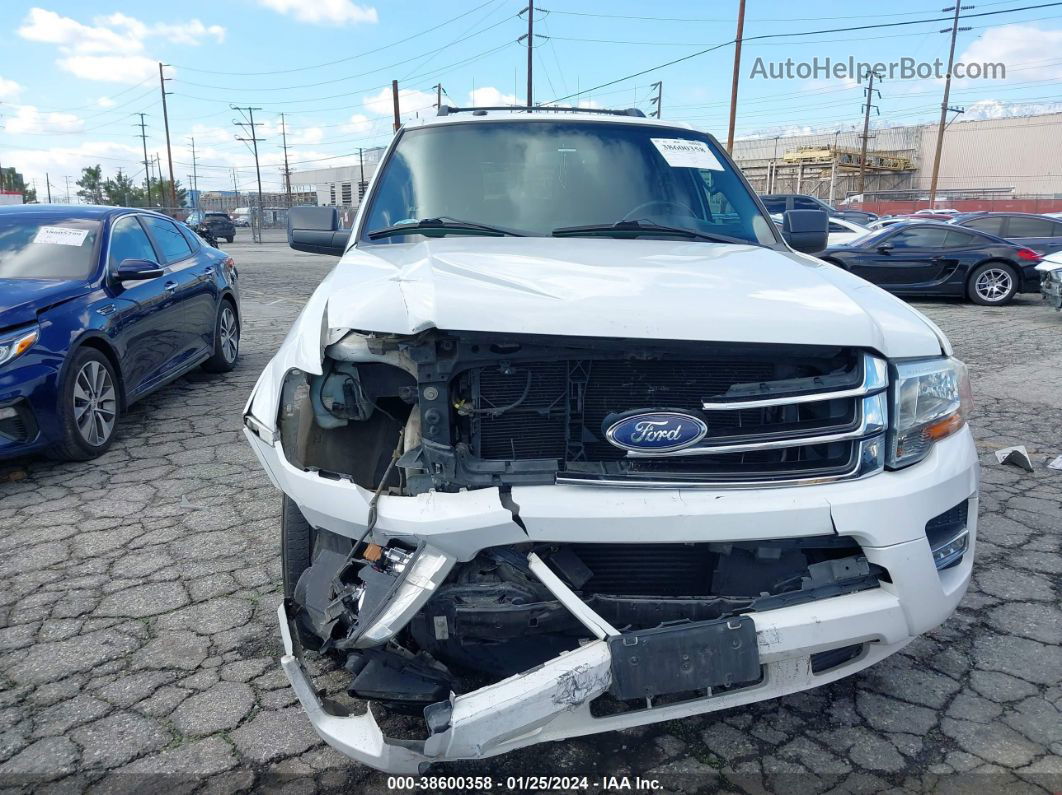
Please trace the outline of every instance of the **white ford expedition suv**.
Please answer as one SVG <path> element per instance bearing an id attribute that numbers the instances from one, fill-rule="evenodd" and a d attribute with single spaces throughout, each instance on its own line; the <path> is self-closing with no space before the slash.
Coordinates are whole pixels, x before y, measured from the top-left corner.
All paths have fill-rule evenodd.
<path id="1" fill-rule="evenodd" d="M 339 229 L 333 207 L 292 210 L 288 237 L 294 249 L 341 254 L 258 381 L 245 412 L 246 438 L 282 493 L 284 669 L 318 734 L 349 757 L 385 771 L 415 774 L 435 761 L 488 757 L 535 743 L 741 706 L 830 682 L 878 662 L 945 620 L 962 597 L 972 572 L 979 469 L 969 428 L 968 376 L 942 333 L 921 314 L 871 284 L 799 251 L 822 250 L 827 220 L 818 210 L 789 211 L 778 230 L 733 162 L 710 135 L 637 113 L 444 108 L 438 117 L 404 126 L 389 146 L 352 229 Z M 320 697 L 303 662 L 310 654 L 327 656 L 349 673 L 348 699 Z M 381 710 L 423 716 L 417 739 L 387 737 L 376 720 Z"/>

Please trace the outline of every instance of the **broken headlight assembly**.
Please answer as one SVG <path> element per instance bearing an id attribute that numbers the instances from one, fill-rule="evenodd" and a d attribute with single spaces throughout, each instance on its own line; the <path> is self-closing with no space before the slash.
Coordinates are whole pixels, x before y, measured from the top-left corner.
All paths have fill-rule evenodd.
<path id="1" fill-rule="evenodd" d="M 891 389 L 892 407 L 888 437 L 887 465 L 893 469 L 906 467 L 924 459 L 934 443 L 951 435 L 962 428 L 972 408 L 972 398 L 966 365 L 954 358 L 936 358 L 895 363 L 891 367 Z"/>

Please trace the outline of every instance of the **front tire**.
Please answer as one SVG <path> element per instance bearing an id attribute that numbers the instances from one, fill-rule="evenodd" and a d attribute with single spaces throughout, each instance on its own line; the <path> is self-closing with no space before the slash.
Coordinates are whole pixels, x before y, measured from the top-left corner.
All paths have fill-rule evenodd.
<path id="1" fill-rule="evenodd" d="M 316 532 L 307 521 L 294 501 L 288 495 L 283 495 L 281 510 L 281 556 L 284 593 L 285 598 L 293 598 L 297 582 L 302 573 L 310 566 Z"/>
<path id="2" fill-rule="evenodd" d="M 230 244 L 234 242 L 234 236 L 229 236 L 225 238 L 226 242 Z"/>
<path id="3" fill-rule="evenodd" d="M 47 451 L 50 456 L 57 459 L 80 461 L 93 459 L 105 453 L 113 443 L 121 409 L 118 381 L 114 369 L 105 355 L 94 348 L 82 347 L 74 353 L 60 386 L 59 395 L 59 413 L 64 437 Z"/>
<path id="4" fill-rule="evenodd" d="M 967 293 L 970 300 L 976 304 L 992 306 L 1000 306 L 1009 303 L 1017 292 L 1018 278 L 1016 271 L 1010 266 L 1001 262 L 987 262 L 974 269 L 968 280 Z"/>
<path id="5" fill-rule="evenodd" d="M 203 369 L 208 372 L 217 373 L 230 372 L 236 365 L 239 354 L 240 332 L 240 325 L 234 305 L 228 300 L 224 298 L 221 302 L 215 324 L 214 343 L 213 355 L 203 365 Z"/>

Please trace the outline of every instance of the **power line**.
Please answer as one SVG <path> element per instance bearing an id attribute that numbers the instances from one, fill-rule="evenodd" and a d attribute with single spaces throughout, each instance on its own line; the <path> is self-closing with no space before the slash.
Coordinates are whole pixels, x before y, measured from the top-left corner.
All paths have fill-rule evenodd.
<path id="1" fill-rule="evenodd" d="M 488 0 L 483 3 L 456 16 L 406 37 L 365 52 L 332 61 L 288 69 L 248 72 L 242 72 L 210 70 L 186 66 L 177 65 L 178 68 L 191 72 L 231 76 L 260 76 L 293 73 L 331 66 L 352 61 L 379 52 L 390 49 L 419 37 L 436 31 L 441 28 L 475 12 L 497 1 Z"/>
<path id="2" fill-rule="evenodd" d="M 816 35 L 824 33 L 844 32 L 950 21 L 950 16 L 932 19 L 914 20 L 824 29 L 812 31 L 798 31 L 775 33 L 744 37 L 744 41 L 748 41 Z M 631 74 L 626 76 L 609 81 L 579 92 L 584 93 L 613 85 L 678 63 L 683 62 L 736 43 L 736 38 Z M 991 16 L 1033 9 L 1062 6 L 1062 2 L 1046 3 L 967 15 L 967 18 Z M 552 104 L 572 98 L 577 94 L 571 94 L 557 98 L 543 104 Z"/>
<path id="3" fill-rule="evenodd" d="M 255 123 L 253 117 L 254 111 L 262 109 L 249 106 L 243 108 L 232 104 L 231 108 L 239 112 L 243 115 L 246 110 L 244 121 L 234 120 L 233 124 L 238 126 L 249 132 L 250 138 L 236 136 L 236 140 L 245 142 L 250 141 L 253 146 L 258 189 L 258 232 L 256 242 L 262 243 L 262 233 L 261 226 L 264 213 L 261 177 L 257 143 L 261 139 L 257 138 L 256 127 L 262 123 Z M 254 221 L 254 216 L 252 212 L 252 226 Z"/>

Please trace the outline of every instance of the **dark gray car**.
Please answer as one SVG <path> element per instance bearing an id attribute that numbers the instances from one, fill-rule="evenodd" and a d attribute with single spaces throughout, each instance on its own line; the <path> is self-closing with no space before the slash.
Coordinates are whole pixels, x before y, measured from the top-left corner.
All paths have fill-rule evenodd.
<path id="1" fill-rule="evenodd" d="M 1042 215 L 1022 213 L 988 212 L 966 213 L 956 216 L 950 223 L 994 235 L 1035 250 L 1044 255 L 1062 251 L 1062 219 L 1056 219 Z"/>
<path id="2" fill-rule="evenodd" d="M 233 242 L 235 234 L 235 225 L 229 216 L 223 212 L 210 212 L 192 211 L 184 223 L 193 228 L 198 224 L 202 223 L 209 227 L 215 238 L 224 240 L 229 243 Z"/>

